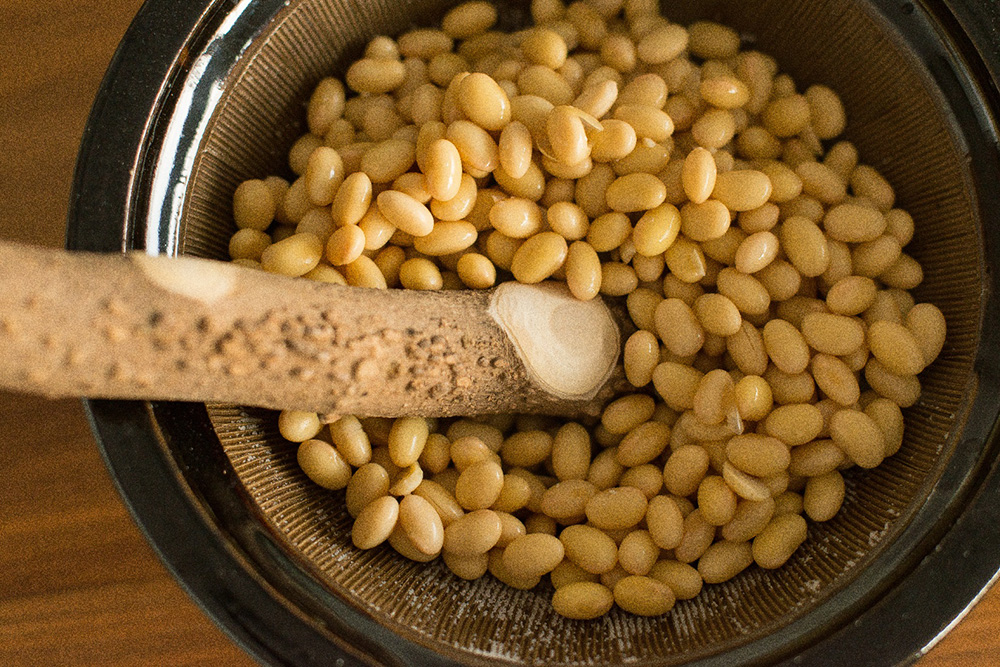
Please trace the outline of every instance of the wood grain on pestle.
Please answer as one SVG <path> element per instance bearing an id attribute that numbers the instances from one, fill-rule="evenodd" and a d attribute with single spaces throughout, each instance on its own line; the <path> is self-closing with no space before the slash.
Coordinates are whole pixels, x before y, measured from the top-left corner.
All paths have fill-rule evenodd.
<path id="1" fill-rule="evenodd" d="M 441 416 L 515 411 L 557 414 L 595 413 L 612 392 L 621 339 L 618 327 L 601 301 L 579 303 L 555 286 L 503 286 L 492 291 L 424 291 L 360 289 L 287 278 L 210 260 L 75 253 L 0 243 L 0 387 L 52 397 L 74 396 L 227 402 L 280 409 L 291 408 L 336 414 Z M 554 336 L 567 339 L 563 359 Z"/>

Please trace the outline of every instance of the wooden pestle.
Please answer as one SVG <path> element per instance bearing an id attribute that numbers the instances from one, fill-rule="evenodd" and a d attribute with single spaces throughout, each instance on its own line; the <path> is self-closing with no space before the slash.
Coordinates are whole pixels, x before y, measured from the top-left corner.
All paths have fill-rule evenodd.
<path id="1" fill-rule="evenodd" d="M 593 415 L 622 382 L 620 324 L 601 300 L 577 302 L 562 285 L 506 283 L 490 291 L 427 291 L 363 289 L 292 279 L 215 261 L 181 257 L 88 254 L 0 243 L 0 388 L 49 396 L 220 402 L 280 409 L 300 409 L 329 414 L 450 416 L 510 412 Z"/>

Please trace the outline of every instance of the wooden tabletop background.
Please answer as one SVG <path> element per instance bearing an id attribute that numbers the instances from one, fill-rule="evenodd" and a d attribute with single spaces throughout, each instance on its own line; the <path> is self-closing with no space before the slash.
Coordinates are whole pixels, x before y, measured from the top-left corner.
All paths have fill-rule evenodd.
<path id="1" fill-rule="evenodd" d="M 160 563 L 121 503 L 102 461 L 78 400 L 52 401 L 0 392 L 0 665 L 244 665 L 252 663 L 191 601 Z M 62 246 L 66 209 L 76 152 L 93 97 L 114 49 L 141 3 L 137 0 L 0 0 L 0 133 L 0 239 L 50 246 Z M 920 667 L 998 664 L 1000 652 L 1000 589 L 990 592 L 947 637 L 920 662 Z"/>

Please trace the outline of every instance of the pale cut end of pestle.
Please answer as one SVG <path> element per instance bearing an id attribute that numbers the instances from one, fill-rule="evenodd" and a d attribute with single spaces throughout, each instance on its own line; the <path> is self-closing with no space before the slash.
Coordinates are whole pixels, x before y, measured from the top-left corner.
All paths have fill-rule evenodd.
<path id="1" fill-rule="evenodd" d="M 591 400 L 607 382 L 615 369 L 621 347 L 620 330 L 604 303 L 599 299 L 588 301 L 578 301 L 563 284 L 551 283 L 532 285 L 506 283 L 497 287 L 490 305 L 490 313 L 510 338 L 531 379 L 554 395 L 570 400 Z"/>

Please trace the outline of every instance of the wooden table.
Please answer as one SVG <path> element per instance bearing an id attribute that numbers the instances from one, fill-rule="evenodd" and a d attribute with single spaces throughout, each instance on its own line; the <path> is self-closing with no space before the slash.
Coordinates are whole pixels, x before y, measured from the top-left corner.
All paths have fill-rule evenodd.
<path id="1" fill-rule="evenodd" d="M 54 401 L 0 393 L 0 665 L 151 665 L 244 665 L 252 662 L 207 619 L 161 565 L 117 497 L 77 401 Z M 2 239 L 53 246 L 63 243 L 64 220 L 76 151 L 91 103 L 112 52 L 140 4 L 139 0 L 0 0 L 0 139 L 0 235 Z M 922 667 L 995 664 L 1000 650 L 1000 590 L 994 590 L 920 663 Z"/>

